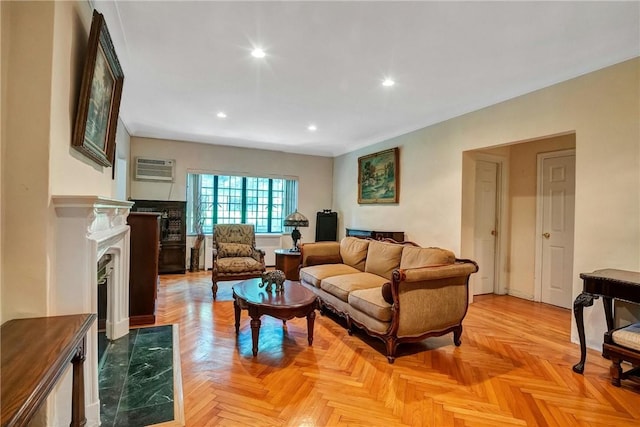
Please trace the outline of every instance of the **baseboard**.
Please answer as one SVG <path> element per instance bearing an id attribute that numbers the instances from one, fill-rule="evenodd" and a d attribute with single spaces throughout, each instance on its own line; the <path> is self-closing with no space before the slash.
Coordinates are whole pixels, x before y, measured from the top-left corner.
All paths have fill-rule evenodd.
<path id="1" fill-rule="evenodd" d="M 113 335 L 107 338 L 114 340 L 124 336 L 128 334 L 129 330 L 130 322 L 130 318 L 126 317 L 118 322 L 110 324 L 108 321 L 105 326 L 107 331 L 112 331 Z"/>
<path id="2" fill-rule="evenodd" d="M 148 325 L 152 324 L 151 325 L 155 323 L 155 315 L 138 315 L 136 316 L 131 316 L 129 319 L 129 325 L 131 326 Z"/>

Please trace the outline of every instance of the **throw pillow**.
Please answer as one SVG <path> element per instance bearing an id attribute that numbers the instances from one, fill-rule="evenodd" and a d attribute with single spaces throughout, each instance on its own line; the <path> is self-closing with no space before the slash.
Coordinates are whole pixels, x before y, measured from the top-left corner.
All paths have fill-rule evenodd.
<path id="1" fill-rule="evenodd" d="M 448 250 L 435 247 L 424 248 L 407 246 L 403 250 L 400 265 L 400 269 L 408 269 L 426 267 L 432 267 L 453 264 L 455 261 L 455 256 L 453 252 Z"/>
<path id="2" fill-rule="evenodd" d="M 365 267 L 365 263 L 367 256 L 367 252 L 369 244 L 369 240 L 362 239 L 354 237 L 344 237 L 340 244 L 340 254 L 344 263 L 361 271 L 364 271 Z"/>
<path id="3" fill-rule="evenodd" d="M 374 241 L 370 241 L 365 266 L 365 272 L 367 272 L 381 276 L 391 281 L 393 270 L 399 268 L 404 245 Z"/>
<path id="4" fill-rule="evenodd" d="M 218 256 L 222 258 L 229 257 L 248 257 L 252 256 L 253 252 L 253 248 L 249 245 L 245 244 L 233 243 L 220 243 L 219 245 Z"/>

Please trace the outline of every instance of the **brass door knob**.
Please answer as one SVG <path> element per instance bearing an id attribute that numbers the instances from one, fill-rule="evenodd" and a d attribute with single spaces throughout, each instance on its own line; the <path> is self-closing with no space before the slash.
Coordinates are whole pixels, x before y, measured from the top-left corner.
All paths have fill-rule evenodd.
<path id="1" fill-rule="evenodd" d="M 497 234 L 496 230 L 492 230 L 491 233 L 492 236 L 496 236 Z"/>
<path id="2" fill-rule="evenodd" d="M 551 238 L 550 237 L 550 233 L 546 232 L 547 233 L 543 233 L 542 236 L 547 239 Z"/>

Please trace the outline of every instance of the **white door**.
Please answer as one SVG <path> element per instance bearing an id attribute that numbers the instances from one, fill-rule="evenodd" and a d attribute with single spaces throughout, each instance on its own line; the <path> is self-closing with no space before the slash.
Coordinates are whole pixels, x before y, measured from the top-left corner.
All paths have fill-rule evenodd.
<path id="1" fill-rule="evenodd" d="M 575 196 L 575 154 L 562 155 L 564 156 L 542 158 L 542 177 L 541 181 L 542 213 L 542 232 L 540 236 L 542 249 L 541 258 L 541 301 L 547 303 L 566 308 L 572 307 L 573 258 Z"/>
<path id="2" fill-rule="evenodd" d="M 498 167 L 497 163 L 485 161 L 476 161 L 475 195 L 474 253 L 474 257 L 480 269 L 476 275 L 473 291 L 473 295 L 494 293 L 495 277 L 496 249 L 497 221 L 496 213 L 497 189 L 497 177 Z"/>

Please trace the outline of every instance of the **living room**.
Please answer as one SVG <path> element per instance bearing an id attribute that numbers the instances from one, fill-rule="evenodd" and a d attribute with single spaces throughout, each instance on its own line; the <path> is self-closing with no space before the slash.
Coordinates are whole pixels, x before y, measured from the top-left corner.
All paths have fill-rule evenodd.
<path id="1" fill-rule="evenodd" d="M 611 58 L 609 64 L 580 75 L 540 85 L 533 81 L 528 92 L 491 104 L 336 155 L 313 155 L 228 145 L 191 142 L 131 135 L 121 120 L 116 141 L 115 180 L 112 168 L 98 165 L 70 148 L 86 44 L 94 5 L 82 2 L 1 2 L 2 114 L 2 184 L 1 307 L 2 324 L 10 319 L 68 314 L 75 308 L 60 291 L 62 279 L 56 270 L 56 211 L 51 197 L 89 195 L 118 199 L 186 200 L 187 171 L 201 171 L 296 177 L 299 185 L 298 210 L 310 219 L 310 227 L 302 230 L 303 243 L 313 241 L 316 212 L 329 208 L 339 213 L 339 236 L 347 226 L 368 229 L 402 229 L 409 241 L 450 249 L 459 257 L 474 258 L 470 184 L 478 155 L 492 150 L 512 160 L 510 173 L 516 175 L 524 146 L 554 139 L 555 149 L 575 148 L 576 175 L 572 296 L 580 294 L 583 284 L 578 274 L 604 268 L 640 271 L 640 130 L 637 122 L 640 115 L 640 62 L 637 45 L 634 53 L 623 58 Z M 358 204 L 358 158 L 393 147 L 400 147 L 400 203 L 383 206 Z M 504 249 L 504 293 L 534 300 L 533 251 L 512 237 L 510 248 Z M 176 160 L 176 179 L 172 184 L 131 180 L 133 158 L 141 156 Z M 600 351 L 606 326 L 601 302 L 584 312 L 588 348 Z M 53 393 L 56 397 L 49 407 L 61 406 L 59 421 L 51 408 L 52 426 L 65 424 L 71 380 L 69 374 Z M 574 320 L 567 329 L 575 353 L 565 356 L 572 361 L 578 353 L 576 325 Z M 636 17 L 633 30 L 637 36 L 637 3 L 629 2 L 630 14 Z M 526 156 L 528 162 L 550 147 L 546 147 Z M 524 196 L 512 194 L 512 205 Z M 291 244 L 285 234 L 280 246 Z M 637 389 L 623 391 L 637 397 Z M 506 224 L 518 218 L 511 213 Z"/>

